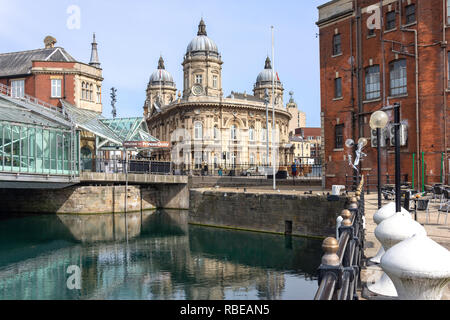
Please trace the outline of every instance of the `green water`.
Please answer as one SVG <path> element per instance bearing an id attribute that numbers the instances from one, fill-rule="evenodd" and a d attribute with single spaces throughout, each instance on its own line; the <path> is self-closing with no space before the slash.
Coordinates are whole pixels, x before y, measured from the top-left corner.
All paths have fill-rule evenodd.
<path id="1" fill-rule="evenodd" d="M 77 229 L 84 218 L 79 216 L 75 222 L 56 216 L 32 216 L 0 219 L 0 299 L 187 299 L 191 300 L 204 299 L 222 300 L 269 299 L 312 300 L 317 288 L 316 271 L 322 255 L 321 241 L 317 240 L 203 227 L 188 225 L 185 211 L 157 211 L 145 215 L 139 214 L 127 220 L 132 228 L 134 223 L 139 232 L 125 241 L 115 220 L 110 233 L 109 226 L 110 216 L 98 216 L 101 227 L 94 225 L 105 236 L 106 241 L 90 241 L 85 233 L 81 236 Z M 66 282 L 72 274 L 67 272 L 68 266 L 79 266 L 81 289 L 69 289 Z M 89 225 L 93 224 L 91 215 Z"/>

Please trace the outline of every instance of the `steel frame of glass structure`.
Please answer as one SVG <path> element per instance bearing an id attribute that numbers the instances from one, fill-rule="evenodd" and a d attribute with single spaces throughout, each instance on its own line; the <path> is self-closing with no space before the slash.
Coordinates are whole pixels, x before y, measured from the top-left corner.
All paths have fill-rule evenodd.
<path id="1" fill-rule="evenodd" d="M 0 172 L 4 172 L 58 175 L 79 175 L 79 131 L 24 124 L 14 123 L 6 121 L 0 121 Z"/>

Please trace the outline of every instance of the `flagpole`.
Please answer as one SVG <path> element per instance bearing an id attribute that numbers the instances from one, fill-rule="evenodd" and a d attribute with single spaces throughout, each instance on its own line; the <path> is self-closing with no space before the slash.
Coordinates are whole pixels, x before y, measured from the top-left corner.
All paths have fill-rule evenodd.
<path id="1" fill-rule="evenodd" d="M 272 34 L 272 101 L 273 105 L 272 120 L 272 148 L 273 176 L 273 190 L 276 190 L 276 182 L 275 163 L 276 159 L 275 154 L 275 127 L 276 129 L 275 122 L 275 69 L 274 48 L 274 28 L 275 27 L 271 26 Z"/>

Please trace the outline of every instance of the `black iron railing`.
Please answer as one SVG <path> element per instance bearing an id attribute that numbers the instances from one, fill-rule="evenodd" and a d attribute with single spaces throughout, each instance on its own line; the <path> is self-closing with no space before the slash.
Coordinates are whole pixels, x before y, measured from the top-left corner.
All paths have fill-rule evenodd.
<path id="1" fill-rule="evenodd" d="M 323 247 L 325 254 L 322 259 L 322 262 L 318 270 L 318 278 L 319 286 L 314 299 L 317 300 L 358 300 L 358 292 L 361 288 L 360 272 L 362 263 L 364 243 L 364 192 L 362 192 L 364 183 L 364 178 L 358 186 L 354 197 L 349 199 L 348 209 L 343 210 L 341 215 L 343 219 L 342 223 L 339 229 L 339 240 L 332 238 L 328 238 L 324 240 Z"/>
<path id="2" fill-rule="evenodd" d="M 126 173 L 127 168 L 128 173 L 147 174 L 172 174 L 172 164 L 169 162 L 154 161 L 146 160 L 141 160 L 131 159 L 127 161 L 120 159 L 88 158 L 82 158 L 81 163 L 82 171 L 85 172 L 120 173 Z"/>

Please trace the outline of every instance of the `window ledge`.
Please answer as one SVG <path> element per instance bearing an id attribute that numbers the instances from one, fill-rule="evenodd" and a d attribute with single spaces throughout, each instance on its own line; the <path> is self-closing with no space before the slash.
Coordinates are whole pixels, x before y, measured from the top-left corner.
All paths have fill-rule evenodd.
<path id="1" fill-rule="evenodd" d="M 384 34 L 392 32 L 397 31 L 397 27 L 389 30 L 385 30 L 384 33 Z"/>
<path id="2" fill-rule="evenodd" d="M 338 101 L 343 100 L 343 97 L 339 97 L 341 98 L 333 98 L 333 101 Z"/>
<path id="3" fill-rule="evenodd" d="M 334 148 L 333 151 L 336 152 L 340 152 L 344 151 L 344 148 Z"/>
<path id="4" fill-rule="evenodd" d="M 408 24 L 403 25 L 400 27 L 405 28 L 416 25 L 417 23 L 417 21 L 413 21 L 415 22 L 412 22 Z"/>
<path id="5" fill-rule="evenodd" d="M 343 55 L 342 51 L 341 53 L 334 55 L 330 56 L 333 58 L 335 58 Z"/>
<path id="6" fill-rule="evenodd" d="M 402 94 L 404 95 L 389 96 L 388 95 L 388 99 L 392 99 L 407 98 L 408 96 L 408 94 Z"/>
<path id="7" fill-rule="evenodd" d="M 367 35 L 366 39 L 369 39 L 377 37 L 376 36 L 376 34 L 372 34 L 374 35 Z"/>
<path id="8" fill-rule="evenodd" d="M 381 97 L 379 98 L 367 100 L 364 100 L 363 103 L 364 104 L 378 102 L 382 100 Z"/>

